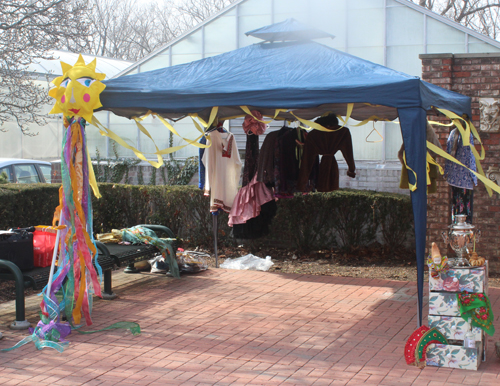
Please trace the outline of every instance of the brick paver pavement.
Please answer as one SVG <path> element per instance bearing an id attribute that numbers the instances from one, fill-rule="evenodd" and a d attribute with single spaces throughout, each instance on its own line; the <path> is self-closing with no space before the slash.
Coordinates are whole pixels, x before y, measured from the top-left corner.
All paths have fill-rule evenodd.
<path id="1" fill-rule="evenodd" d="M 94 325 L 88 329 L 100 329 L 119 321 L 133 321 L 140 324 L 142 332 L 137 337 L 124 330 L 112 330 L 86 335 L 72 333 L 68 338 L 72 344 L 62 354 L 52 349 L 37 350 L 32 343 L 10 352 L 0 352 L 0 385 L 263 385 L 482 385 L 500 385 L 500 360 L 494 355 L 493 338 L 489 338 L 488 358 L 477 371 L 444 369 L 428 367 L 422 370 L 405 364 L 403 350 L 406 339 L 416 327 L 416 283 L 408 282 L 216 269 L 211 269 L 205 272 L 176 279 L 148 274 L 129 275 L 119 272 L 113 274 L 115 292 L 120 296 L 112 301 L 95 300 L 93 312 Z M 0 305 L 0 330 L 4 335 L 0 348 L 11 347 L 28 333 L 9 330 L 8 326 L 14 319 L 14 302 Z M 489 295 L 495 315 L 495 326 L 499 329 L 500 289 L 490 288 Z M 34 324 L 38 321 L 36 313 L 39 297 L 29 297 L 27 303 L 29 320 Z"/>

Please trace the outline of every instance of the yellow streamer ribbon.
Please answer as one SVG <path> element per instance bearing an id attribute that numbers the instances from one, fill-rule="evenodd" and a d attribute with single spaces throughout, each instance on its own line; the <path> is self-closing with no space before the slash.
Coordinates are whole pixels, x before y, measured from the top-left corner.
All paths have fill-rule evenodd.
<path id="1" fill-rule="evenodd" d="M 159 167 L 163 163 L 163 159 L 160 165 L 158 166 L 159 163 L 152 161 L 147 160 L 143 153 L 134 147 L 126 143 L 124 140 L 111 130 L 102 125 L 94 116 L 92 120 L 92 124 L 97 127 L 102 135 L 110 138 L 125 148 L 133 151 L 136 156 L 140 159 L 149 163 L 155 167 Z"/>
<path id="2" fill-rule="evenodd" d="M 211 146 L 209 138 L 207 144 L 202 144 L 198 143 L 203 134 L 198 137 L 194 140 L 182 137 L 169 122 L 160 115 L 149 110 L 143 117 L 132 117 L 136 123 L 141 132 L 145 134 L 149 138 L 150 138 L 154 145 L 156 150 L 154 154 L 156 155 L 158 160 L 157 162 L 148 160 L 141 151 L 125 142 L 121 137 L 100 123 L 98 119 L 94 117 L 92 124 L 97 127 L 101 134 L 112 139 L 125 148 L 131 150 L 140 159 L 149 163 L 154 167 L 158 168 L 163 165 L 163 160 L 162 155 L 173 153 L 189 145 L 192 145 L 201 148 L 207 148 Z M 188 144 L 167 148 L 160 150 L 156 144 L 148 131 L 140 122 L 150 115 L 156 117 L 173 133 L 183 139 Z M 212 109 L 211 120 L 214 119 L 218 109 Z M 199 131 L 203 133 L 203 129 Z"/>
<path id="3" fill-rule="evenodd" d="M 150 138 L 154 145 L 156 150 L 155 154 L 157 155 L 157 162 L 147 160 L 152 166 L 158 168 L 162 166 L 163 164 L 163 159 L 159 153 L 159 149 L 158 147 L 151 136 L 147 130 L 140 122 L 140 121 L 133 118 L 135 120 L 136 124 L 142 133 L 146 135 L 149 139 Z"/>
<path id="4" fill-rule="evenodd" d="M 428 151 L 427 154 L 427 161 L 428 165 L 431 164 L 436 165 L 441 175 L 445 174 L 444 173 L 444 170 L 441 165 L 438 164 L 434 159 Z"/>
<path id="5" fill-rule="evenodd" d="M 280 112 L 286 112 L 289 110 L 283 109 L 277 109 L 276 108 L 274 117 L 269 121 L 264 121 L 259 119 L 255 117 L 247 106 L 240 106 L 240 107 L 246 114 L 251 116 L 257 121 L 267 124 L 271 123 L 272 121 L 276 119 Z"/>
<path id="6" fill-rule="evenodd" d="M 336 115 L 343 124 L 340 128 L 344 127 L 347 123 L 350 118 L 351 117 L 354 106 L 354 104 L 353 103 L 349 103 L 347 106 L 347 109 L 345 119 L 342 116 Z"/>
<path id="7" fill-rule="evenodd" d="M 417 189 L 417 175 L 408 165 L 406 159 L 405 152 L 403 152 L 403 158 L 404 164 L 408 171 L 411 171 L 415 177 L 415 184 L 412 184 L 408 181 L 409 190 L 413 192 L 414 191 Z"/>
<path id="8" fill-rule="evenodd" d="M 88 165 L 89 175 L 89 184 L 91 187 L 96 198 L 98 199 L 102 197 L 99 190 L 96 179 L 93 167 L 91 158 L 87 146 L 86 150 L 87 154 Z"/>
<path id="9" fill-rule="evenodd" d="M 333 129 L 335 130 L 328 129 L 321 125 L 315 122 L 309 120 L 303 119 L 297 116 L 292 112 L 289 113 L 292 115 L 298 120 L 305 125 L 311 127 L 309 128 L 314 129 L 325 132 L 332 132 L 340 130 L 342 127 L 337 128 L 339 129 Z"/>
<path id="10" fill-rule="evenodd" d="M 357 124 L 353 124 L 349 126 L 354 127 L 355 127 L 364 125 L 372 121 L 381 121 L 394 122 L 389 119 L 383 118 L 381 118 L 375 115 L 373 115 Z"/>
<path id="11" fill-rule="evenodd" d="M 61 230 L 66 228 L 66 225 L 51 226 L 43 225 L 37 225 L 39 226 L 35 226 L 35 229 L 43 231 L 54 231 Z"/>
<path id="12" fill-rule="evenodd" d="M 436 109 L 440 112 L 452 120 L 452 122 L 457 128 L 462 136 L 463 146 L 470 146 L 476 158 L 476 163 L 478 163 L 485 158 L 485 150 L 478 132 L 470 120 L 466 120 L 462 117 L 461 117 L 450 111 L 445 109 Z M 470 144 L 470 134 L 472 131 L 473 137 L 477 139 L 481 147 L 481 155 L 476 151 L 474 144 Z M 428 123 L 444 126 L 449 126 L 453 124 L 444 124 L 437 122 L 432 121 Z M 464 130 L 460 122 L 461 120 L 466 124 L 466 129 Z"/>
<path id="13" fill-rule="evenodd" d="M 443 150 L 435 145 L 427 141 L 427 146 L 430 150 L 444 158 L 457 164 L 465 168 L 475 175 L 484 184 L 489 196 L 492 196 L 492 190 L 500 194 L 500 186 L 499 186 L 485 176 L 483 171 L 481 167 L 480 172 L 476 172 L 468 168 L 460 162 Z"/>
<path id="14" fill-rule="evenodd" d="M 211 146 L 210 140 L 207 144 L 201 144 L 198 142 L 202 136 L 202 135 L 198 137 L 194 140 L 182 137 L 168 121 L 160 115 L 155 113 L 151 114 L 156 117 L 173 133 L 178 136 L 185 141 L 192 145 L 196 147 L 203 148 L 207 148 Z M 159 151 L 159 154 L 168 154 L 180 150 L 188 145 L 181 145 L 173 147 L 164 149 Z M 203 134 L 204 132 L 194 120 L 193 121 L 197 129 Z"/>
<path id="15" fill-rule="evenodd" d="M 486 178 L 486 177 L 480 161 L 485 159 L 485 150 L 478 132 L 470 120 L 467 120 L 448 110 L 444 109 L 436 109 L 450 119 L 455 126 L 456 126 L 462 137 L 462 142 L 464 146 L 469 146 L 475 157 L 476 165 L 478 171 L 477 173 L 467 168 L 469 170 L 479 178 L 484 184 L 489 196 L 492 196 L 492 189 L 496 191 L 491 185 L 498 186 Z M 470 142 L 470 137 L 472 131 L 473 137 L 477 139 L 481 147 L 481 154 L 478 153 L 473 143 Z M 436 153 L 451 161 L 464 166 L 456 160 L 456 159 L 441 149 L 441 153 Z M 429 123 L 445 126 L 450 126 L 437 122 L 431 122 Z M 461 121 L 465 122 L 465 130 L 462 125 Z M 446 158 L 442 154 L 442 153 L 447 154 Z M 487 180 L 487 183 L 483 182 Z"/>

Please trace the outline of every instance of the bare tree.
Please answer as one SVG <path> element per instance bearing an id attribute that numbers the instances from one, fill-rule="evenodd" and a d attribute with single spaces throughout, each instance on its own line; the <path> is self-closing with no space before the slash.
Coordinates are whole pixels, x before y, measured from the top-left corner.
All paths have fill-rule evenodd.
<path id="1" fill-rule="evenodd" d="M 26 126 L 31 123 L 44 124 L 44 116 L 40 114 L 40 109 L 47 101 L 47 90 L 33 82 L 36 74 L 30 74 L 27 67 L 38 58 L 49 58 L 47 51 L 55 48 L 70 41 L 73 46 L 81 46 L 85 41 L 85 37 L 88 32 L 88 25 L 84 16 L 87 11 L 86 2 L 79 0 L 70 1 L 66 0 L 1 0 L 0 5 L 0 78 L 3 82 L 0 86 L 0 131 L 5 131 L 4 122 L 14 120 L 23 133 L 29 135 L 34 135 Z"/>
<path id="2" fill-rule="evenodd" d="M 176 9 L 183 18 L 186 24 L 190 26 L 190 27 L 194 25 L 202 22 L 214 14 L 220 11 L 227 6 L 236 1 L 237 0 L 184 0 L 177 5 Z"/>
<path id="3" fill-rule="evenodd" d="M 34 82 L 37 75 L 30 73 L 28 66 L 38 59 L 50 59 L 49 50 L 60 49 L 128 60 L 138 60 L 181 34 L 236 0 L 185 0 L 182 4 L 177 0 L 169 0 L 145 2 L 134 0 L 0 0 L 0 78 L 2 82 L 0 90 L 0 131 L 5 130 L 4 123 L 14 120 L 25 135 L 36 135 L 27 128 L 32 123 L 43 125 L 46 117 L 40 113 L 40 108 L 49 101 L 46 88 Z"/>
<path id="4" fill-rule="evenodd" d="M 133 61 L 138 60 L 174 38 L 183 32 L 172 1 L 167 0 L 163 3 L 154 2 L 143 4 L 134 0 L 92 0 L 93 13 L 91 19 L 93 34 L 87 43 L 86 52 L 98 55 Z"/>
<path id="5" fill-rule="evenodd" d="M 411 0 L 412 2 L 417 3 L 421 6 L 440 14 L 476 31 L 484 34 L 494 39 L 496 39 L 500 31 L 499 17 L 500 13 L 500 2 L 492 0 Z"/>
<path id="6" fill-rule="evenodd" d="M 93 13 L 91 19 L 93 31 L 93 36 L 87 43 L 86 52 L 99 55 L 134 61 L 143 57 L 165 44 L 236 0 L 187 0 L 181 1 L 167 0 L 145 3 L 135 0 L 92 0 Z"/>

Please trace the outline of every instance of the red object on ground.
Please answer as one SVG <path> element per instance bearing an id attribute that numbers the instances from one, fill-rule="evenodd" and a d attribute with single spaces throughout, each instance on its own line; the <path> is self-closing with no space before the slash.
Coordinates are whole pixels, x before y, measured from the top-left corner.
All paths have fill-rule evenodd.
<path id="1" fill-rule="evenodd" d="M 56 240 L 56 231 L 48 230 L 37 230 L 33 234 L 33 247 L 34 267 L 46 267 L 51 265 L 52 258 Z"/>

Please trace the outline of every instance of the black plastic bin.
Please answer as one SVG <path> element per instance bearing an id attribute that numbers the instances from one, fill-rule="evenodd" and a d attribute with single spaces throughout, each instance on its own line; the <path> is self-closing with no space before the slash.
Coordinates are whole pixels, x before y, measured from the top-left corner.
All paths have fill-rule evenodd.
<path id="1" fill-rule="evenodd" d="M 0 259 L 9 261 L 15 264 L 23 271 L 31 270 L 34 268 L 33 247 L 33 234 L 26 231 L 17 231 L 4 233 L 0 233 Z"/>

